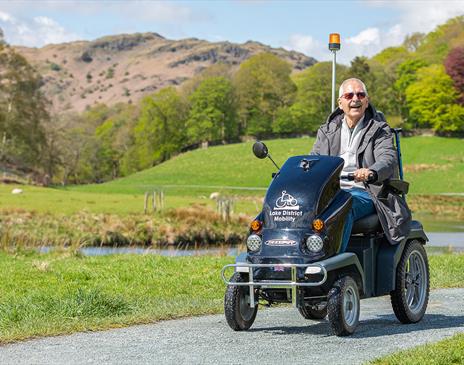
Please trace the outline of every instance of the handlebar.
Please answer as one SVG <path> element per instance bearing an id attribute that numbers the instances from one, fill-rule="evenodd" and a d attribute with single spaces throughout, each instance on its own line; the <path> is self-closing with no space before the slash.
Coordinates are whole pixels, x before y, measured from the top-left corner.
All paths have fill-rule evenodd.
<path id="1" fill-rule="evenodd" d="M 340 178 L 341 179 L 343 180 L 354 181 L 355 179 L 354 173 L 349 173 L 346 175 L 341 175 Z M 375 182 L 375 177 L 373 173 L 371 173 L 366 181 L 367 184 Z"/>

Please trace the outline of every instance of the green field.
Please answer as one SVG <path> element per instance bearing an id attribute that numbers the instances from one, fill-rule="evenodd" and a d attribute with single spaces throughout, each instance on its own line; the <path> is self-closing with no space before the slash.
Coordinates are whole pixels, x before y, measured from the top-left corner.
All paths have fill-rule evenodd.
<path id="1" fill-rule="evenodd" d="M 93 213 L 108 213 L 123 214 L 143 212 L 144 201 L 143 194 L 161 187 L 165 192 L 167 208 L 174 208 L 195 203 L 205 204 L 214 208 L 215 203 L 208 198 L 212 192 L 219 192 L 236 198 L 236 211 L 252 215 L 259 211 L 261 205 L 260 200 L 271 180 L 271 173 L 276 170 L 270 161 L 256 159 L 251 152 L 252 142 L 222 146 L 219 146 L 187 152 L 153 168 L 119 179 L 107 183 L 44 189 L 39 187 L 23 186 L 24 194 L 16 195 L 9 194 L 15 186 L 7 185 L 0 185 L 0 208 L 18 208 L 43 212 L 70 214 L 84 210 Z M 405 166 L 405 178 L 411 183 L 410 194 L 413 200 L 415 194 L 464 193 L 464 144 L 462 139 L 433 137 L 412 137 L 402 139 L 403 158 Z M 314 138 L 298 138 L 266 141 L 273 157 L 279 165 L 290 155 L 305 154 L 311 149 Z"/>

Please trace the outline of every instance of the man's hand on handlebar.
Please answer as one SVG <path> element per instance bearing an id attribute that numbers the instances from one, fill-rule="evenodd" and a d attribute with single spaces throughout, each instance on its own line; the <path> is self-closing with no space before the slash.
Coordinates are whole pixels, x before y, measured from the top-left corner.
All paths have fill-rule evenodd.
<path id="1" fill-rule="evenodd" d="M 376 172 L 365 168 L 362 168 L 350 173 L 346 175 L 341 175 L 340 178 L 344 180 L 360 182 L 365 182 L 369 184 L 371 183 L 375 183 L 377 181 L 378 177 Z"/>
<path id="2" fill-rule="evenodd" d="M 362 168 L 355 171 L 354 172 L 354 181 L 359 182 L 372 182 L 374 179 L 375 181 L 375 176 L 376 174 L 372 171 L 366 168 Z"/>

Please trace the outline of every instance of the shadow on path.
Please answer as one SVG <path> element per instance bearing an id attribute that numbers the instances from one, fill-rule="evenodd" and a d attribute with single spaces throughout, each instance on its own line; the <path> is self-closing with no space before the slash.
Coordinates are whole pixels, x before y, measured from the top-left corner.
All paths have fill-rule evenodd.
<path id="1" fill-rule="evenodd" d="M 390 315 L 381 315 L 371 319 L 361 320 L 355 333 L 351 336 L 346 338 L 367 338 L 415 332 L 433 329 L 439 329 L 463 327 L 464 332 L 464 316 L 451 316 L 440 314 L 426 314 L 420 323 L 410 324 L 403 324 L 398 321 L 395 316 Z M 327 319 L 319 322 L 308 320 L 307 325 L 297 326 L 279 326 L 273 327 L 253 328 L 248 331 L 253 332 L 262 332 L 269 333 L 276 335 L 309 334 L 325 336 L 331 336 L 331 330 Z"/>

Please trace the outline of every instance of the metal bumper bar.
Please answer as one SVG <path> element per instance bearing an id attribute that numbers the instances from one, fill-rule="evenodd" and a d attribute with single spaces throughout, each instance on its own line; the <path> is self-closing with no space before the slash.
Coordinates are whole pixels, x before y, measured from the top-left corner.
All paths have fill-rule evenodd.
<path id="1" fill-rule="evenodd" d="M 255 287 L 264 288 L 290 288 L 292 291 L 292 303 L 295 308 L 297 305 L 297 287 L 314 287 L 319 286 L 325 283 L 327 279 L 327 270 L 323 265 L 317 264 L 296 264 L 288 263 L 262 264 L 238 263 L 224 266 L 221 271 L 221 276 L 223 280 L 227 285 L 240 286 L 249 286 L 250 307 L 255 307 L 255 298 L 254 291 Z M 291 281 L 281 280 L 271 281 L 273 280 L 263 280 L 255 281 L 253 273 L 253 268 L 274 268 L 272 267 L 287 268 L 291 268 Z M 317 274 L 322 274 L 323 278 L 318 282 L 297 282 L 297 268 L 305 268 L 305 273 L 309 268 L 313 268 L 317 270 Z M 236 272 L 248 272 L 249 276 L 249 282 L 231 282 L 225 278 L 225 272 L 229 267 L 234 267 Z"/>

